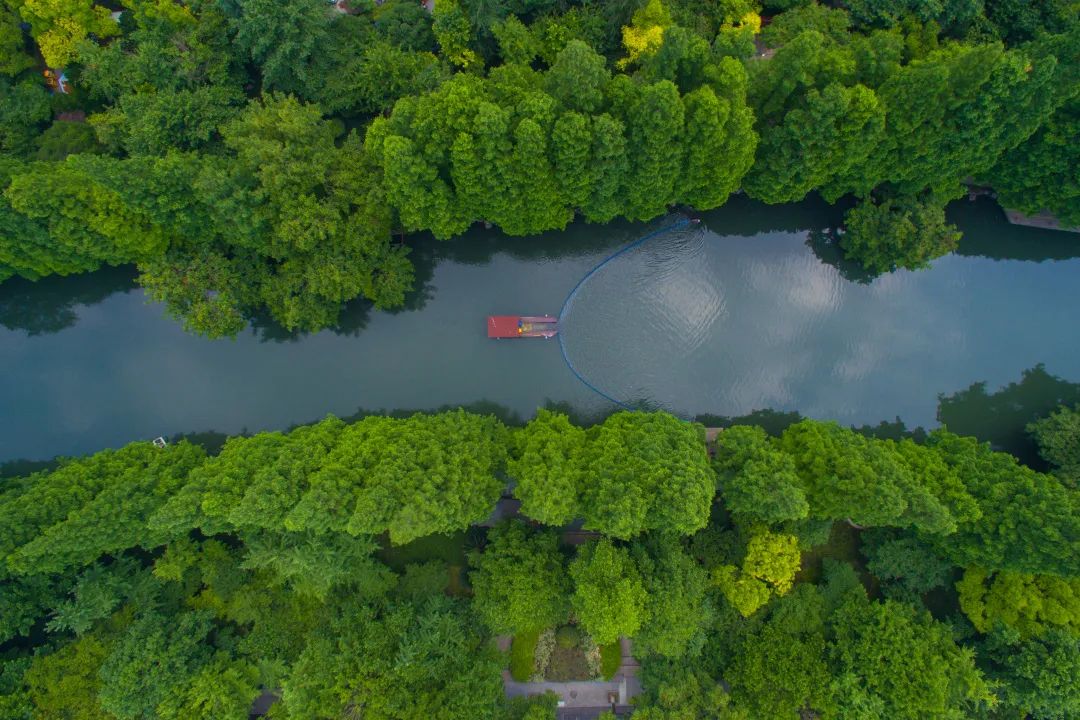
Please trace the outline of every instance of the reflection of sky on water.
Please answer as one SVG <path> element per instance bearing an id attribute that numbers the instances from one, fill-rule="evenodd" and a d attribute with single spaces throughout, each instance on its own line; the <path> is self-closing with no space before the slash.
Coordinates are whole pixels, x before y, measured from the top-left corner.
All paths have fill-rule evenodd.
<path id="1" fill-rule="evenodd" d="M 804 233 L 766 233 L 749 237 L 706 235 L 703 242 L 691 245 L 682 238 L 660 236 L 649 243 L 672 241 L 691 253 L 634 250 L 608 264 L 581 289 L 563 329 L 567 350 L 578 369 L 601 388 L 625 402 L 642 399 L 687 415 L 706 413 L 738 415 L 765 408 L 798 410 L 806 414 L 852 422 L 873 422 L 898 415 L 910 424 L 933 424 L 937 393 L 953 392 L 978 378 L 1000 385 L 1016 378 L 1019 370 L 1045 361 L 1052 372 L 1080 378 L 1080 342 L 1070 310 L 1080 304 L 1077 259 L 1041 264 L 952 256 L 938 260 L 931 269 L 919 272 L 900 271 L 863 285 L 845 281 L 835 267 L 823 263 L 806 248 Z M 605 312 L 605 306 L 618 306 L 618 313 Z"/>

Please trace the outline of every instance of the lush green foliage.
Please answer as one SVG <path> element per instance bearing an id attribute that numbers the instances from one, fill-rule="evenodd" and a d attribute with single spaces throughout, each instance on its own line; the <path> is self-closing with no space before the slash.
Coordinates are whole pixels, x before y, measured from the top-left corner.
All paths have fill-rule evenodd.
<path id="1" fill-rule="evenodd" d="M 522 522 L 512 521 L 494 528 L 489 534 L 489 543 L 482 553 L 475 553 L 470 561 L 475 570 L 469 578 L 474 592 L 473 606 L 493 632 L 519 635 L 524 632 L 552 627 L 565 619 L 568 611 L 567 602 L 569 587 L 563 557 L 559 551 L 557 534 L 547 531 L 531 533 Z"/>
<path id="2" fill-rule="evenodd" d="M 262 688 L 279 688 L 276 716 L 335 719 L 358 709 L 383 720 L 551 718 L 550 702 L 505 702 L 499 676 L 507 662 L 517 679 L 566 672 L 561 654 L 576 654 L 579 677 L 611 676 L 621 663 L 620 637 L 632 637 L 646 687 L 638 710 L 646 719 L 796 717 L 1001 718 L 1025 712 L 1037 718 L 1068 717 L 1077 707 L 1074 660 L 1080 617 L 1075 520 L 1076 489 L 1061 477 L 1036 472 L 972 440 L 936 430 L 925 444 L 872 439 L 829 423 L 802 421 L 775 438 L 752 426 L 722 432 L 708 491 L 679 511 L 693 521 L 666 516 L 646 493 L 668 498 L 696 487 L 705 455 L 700 429 L 660 413 L 621 413 L 587 430 L 548 412 L 516 432 L 489 418 L 458 411 L 400 419 L 372 416 L 348 424 L 334 418 L 290 431 L 231 438 L 213 458 L 186 442 L 159 449 L 144 443 L 63 461 L 55 469 L 5 481 L 0 492 L 0 640 L 15 640 L 0 670 L 0 709 L 12 717 L 243 719 Z M 615 478 L 647 508 L 631 534 L 614 522 L 606 535 L 577 546 L 560 543 L 559 533 L 514 519 L 484 530 L 459 531 L 486 518 L 507 486 L 536 483 L 523 497 L 539 502 L 546 481 L 565 477 L 566 510 L 553 503 L 556 527 L 580 512 L 608 518 L 585 478 Z M 884 597 L 868 596 L 853 568 L 857 548 L 814 548 L 823 538 L 808 526 L 836 522 L 848 529 Z M 459 530 L 453 554 L 436 543 L 412 543 L 390 568 L 389 544 Z M 955 613 L 951 626 L 931 618 L 922 602 L 934 595 Z M 1053 456 L 1062 410 L 1036 425 Z M 471 590 L 449 581 L 450 566 L 468 562 Z M 493 649 L 495 633 L 514 634 L 509 658 Z M 955 602 L 937 591 L 959 576 Z M 874 529 L 854 530 L 849 515 Z M 825 577 L 811 575 L 815 556 Z"/>
<path id="3" fill-rule="evenodd" d="M 580 516 L 585 519 L 586 527 L 626 540 L 648 530 L 667 530 L 688 534 L 705 526 L 716 484 L 697 428 L 664 413 L 616 413 L 586 432 L 571 427 L 566 418 L 542 411 L 519 435 L 517 456 L 508 464 L 508 471 L 517 482 L 514 492 L 522 501 L 522 513 L 546 523 L 563 523 Z"/>
<path id="4" fill-rule="evenodd" d="M 647 617 L 646 605 L 648 598 L 640 572 L 627 551 L 604 539 L 593 545 L 584 546 L 568 569 L 576 587 L 571 599 L 574 610 L 582 625 L 599 644 L 608 644 L 625 635 L 632 636 L 641 628 Z"/>
<path id="5" fill-rule="evenodd" d="M 519 236 L 566 226 L 575 216 L 591 222 L 653 218 L 680 204 L 713 209 L 739 188 L 766 202 L 795 201 L 816 190 L 830 200 L 854 193 L 861 202 L 848 216 L 840 247 L 874 273 L 921 266 L 956 246 L 957 232 L 944 221 L 943 208 L 965 179 L 993 183 L 1003 203 L 1027 212 L 1052 211 L 1067 225 L 1080 222 L 1076 172 L 1077 15 L 1067 0 L 854 1 L 835 8 L 811 0 L 766 2 L 772 21 L 763 27 L 760 6 L 751 0 L 620 0 L 616 2 L 445 0 L 431 13 L 412 0 L 355 1 L 344 14 L 322 0 L 130 0 L 115 21 L 108 6 L 89 0 L 6 0 L 0 14 L 0 278 L 84 272 L 108 264 L 138 264 L 141 284 L 190 330 L 212 336 L 237 334 L 250 319 L 267 315 L 289 331 L 314 331 L 337 324 L 344 303 L 361 297 L 379 309 L 401 307 L 414 280 L 406 238 L 395 244 L 390 231 L 428 231 L 447 239 L 482 221 Z M 35 51 L 67 78 L 72 94 L 49 96 Z M 77 108 L 88 118 L 59 116 Z"/>

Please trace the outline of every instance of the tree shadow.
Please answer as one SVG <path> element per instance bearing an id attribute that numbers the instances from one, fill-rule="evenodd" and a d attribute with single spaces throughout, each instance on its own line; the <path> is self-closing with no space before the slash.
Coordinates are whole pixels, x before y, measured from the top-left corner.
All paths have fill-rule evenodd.
<path id="1" fill-rule="evenodd" d="M 1036 262 L 1066 260 L 1080 257 L 1080 234 L 1070 232 L 1015 225 L 1009 223 L 1002 208 L 991 198 L 983 196 L 973 201 L 955 201 L 947 207 L 947 218 L 964 232 L 956 251 L 957 255 L 989 258 L 995 260 L 1014 260 Z"/>
<path id="2" fill-rule="evenodd" d="M 854 283 L 868 285 L 882 274 L 867 269 L 860 263 L 847 259 L 839 243 L 839 235 L 836 228 L 814 229 L 809 232 L 806 244 L 820 261 L 835 268 L 844 280 Z"/>
<path id="3" fill-rule="evenodd" d="M 710 414 L 703 414 L 695 417 L 694 421 L 709 427 L 727 428 L 736 425 L 753 425 L 761 427 L 771 436 L 778 436 L 790 426 L 804 419 L 798 411 L 783 411 L 768 409 L 760 409 L 741 416 L 729 416 Z"/>
<path id="4" fill-rule="evenodd" d="M 1015 456 L 1023 463 L 1038 470 L 1046 470 L 1048 465 L 1038 456 L 1038 447 L 1025 429 L 1028 423 L 1046 416 L 1062 405 L 1072 405 L 1080 402 L 1080 383 L 1069 382 L 1046 371 L 1044 365 L 1040 364 L 1023 372 L 1020 382 L 1014 382 L 992 393 L 987 392 L 987 382 L 979 382 L 948 396 L 938 395 L 937 419 L 951 431 L 960 435 L 973 436 Z"/>
<path id="5" fill-rule="evenodd" d="M 133 266 L 107 267 L 96 271 L 64 277 L 54 276 L 31 281 L 16 277 L 0 283 L 0 325 L 10 330 L 27 332 L 28 337 L 56 333 L 74 325 L 78 319 L 78 307 L 96 305 L 115 293 L 130 292 L 136 288 L 136 272 Z"/>

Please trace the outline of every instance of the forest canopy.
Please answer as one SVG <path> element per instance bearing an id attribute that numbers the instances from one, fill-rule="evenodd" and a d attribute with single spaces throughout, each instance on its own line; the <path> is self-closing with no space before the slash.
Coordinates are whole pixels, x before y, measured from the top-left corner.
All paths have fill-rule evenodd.
<path id="1" fill-rule="evenodd" d="M 836 240 L 840 250 L 874 274 L 922 266 L 955 248 L 959 234 L 944 218 L 944 204 L 962 193 L 962 181 L 992 186 L 1003 204 L 1029 213 L 1051 211 L 1066 225 L 1080 223 L 1076 122 L 1080 75 L 1080 24 L 1074 3 L 1065 0 L 965 2 L 686 0 L 440 0 L 432 13 L 417 0 L 353 0 L 340 6 L 320 0 L 126 0 L 119 6 L 87 0 L 5 0 L 0 6 L 0 279 L 86 272 L 105 265 L 136 265 L 141 285 L 189 330 L 212 336 L 234 336 L 251 320 L 268 316 L 289 331 L 314 331 L 337 324 L 345 303 L 358 300 L 386 310 L 403 306 L 415 281 L 407 233 L 429 232 L 448 240 L 483 222 L 516 236 L 563 228 L 571 221 L 650 220 L 676 207 L 716 208 L 737 190 L 768 203 L 795 202 L 813 193 L 855 201 Z"/>
<path id="2" fill-rule="evenodd" d="M 349 423 L 333 417 L 294 430 L 233 437 L 212 454 L 184 440 L 161 448 L 142 442 L 76 459 L 0 484 L 0 706 L 4 718 L 242 720 L 260 695 L 274 718 L 366 717 L 407 720 L 429 717 L 505 720 L 555 718 L 554 702 L 507 700 L 501 676 L 552 677 L 570 651 L 592 657 L 594 678 L 617 673 L 619 639 L 630 638 L 644 686 L 634 714 L 647 718 L 963 718 L 1052 720 L 1080 713 L 1076 663 L 1080 615 L 1080 494 L 1072 476 L 1037 472 L 975 440 L 936 429 L 923 441 L 882 439 L 828 422 L 802 420 L 773 435 L 752 424 L 728 427 L 707 447 L 703 428 L 662 413 L 619 412 L 588 428 L 546 410 L 521 428 L 462 410 L 403 418 L 371 416 Z M 1061 458 L 1072 410 L 1062 408 L 1031 427 L 1047 458 Z M 497 635 L 528 652 L 500 653 Z M 521 511 L 492 514 L 513 495 Z M 542 503 L 545 484 L 558 490 Z"/>

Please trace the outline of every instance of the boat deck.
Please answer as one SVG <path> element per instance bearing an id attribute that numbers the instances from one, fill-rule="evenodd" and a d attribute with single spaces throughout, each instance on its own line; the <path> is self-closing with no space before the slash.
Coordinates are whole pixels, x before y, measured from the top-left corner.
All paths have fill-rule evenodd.
<path id="1" fill-rule="evenodd" d="M 487 320 L 487 334 L 489 338 L 543 337 L 548 338 L 554 337 L 557 333 L 557 318 L 549 315 L 541 316 L 489 316 Z"/>

